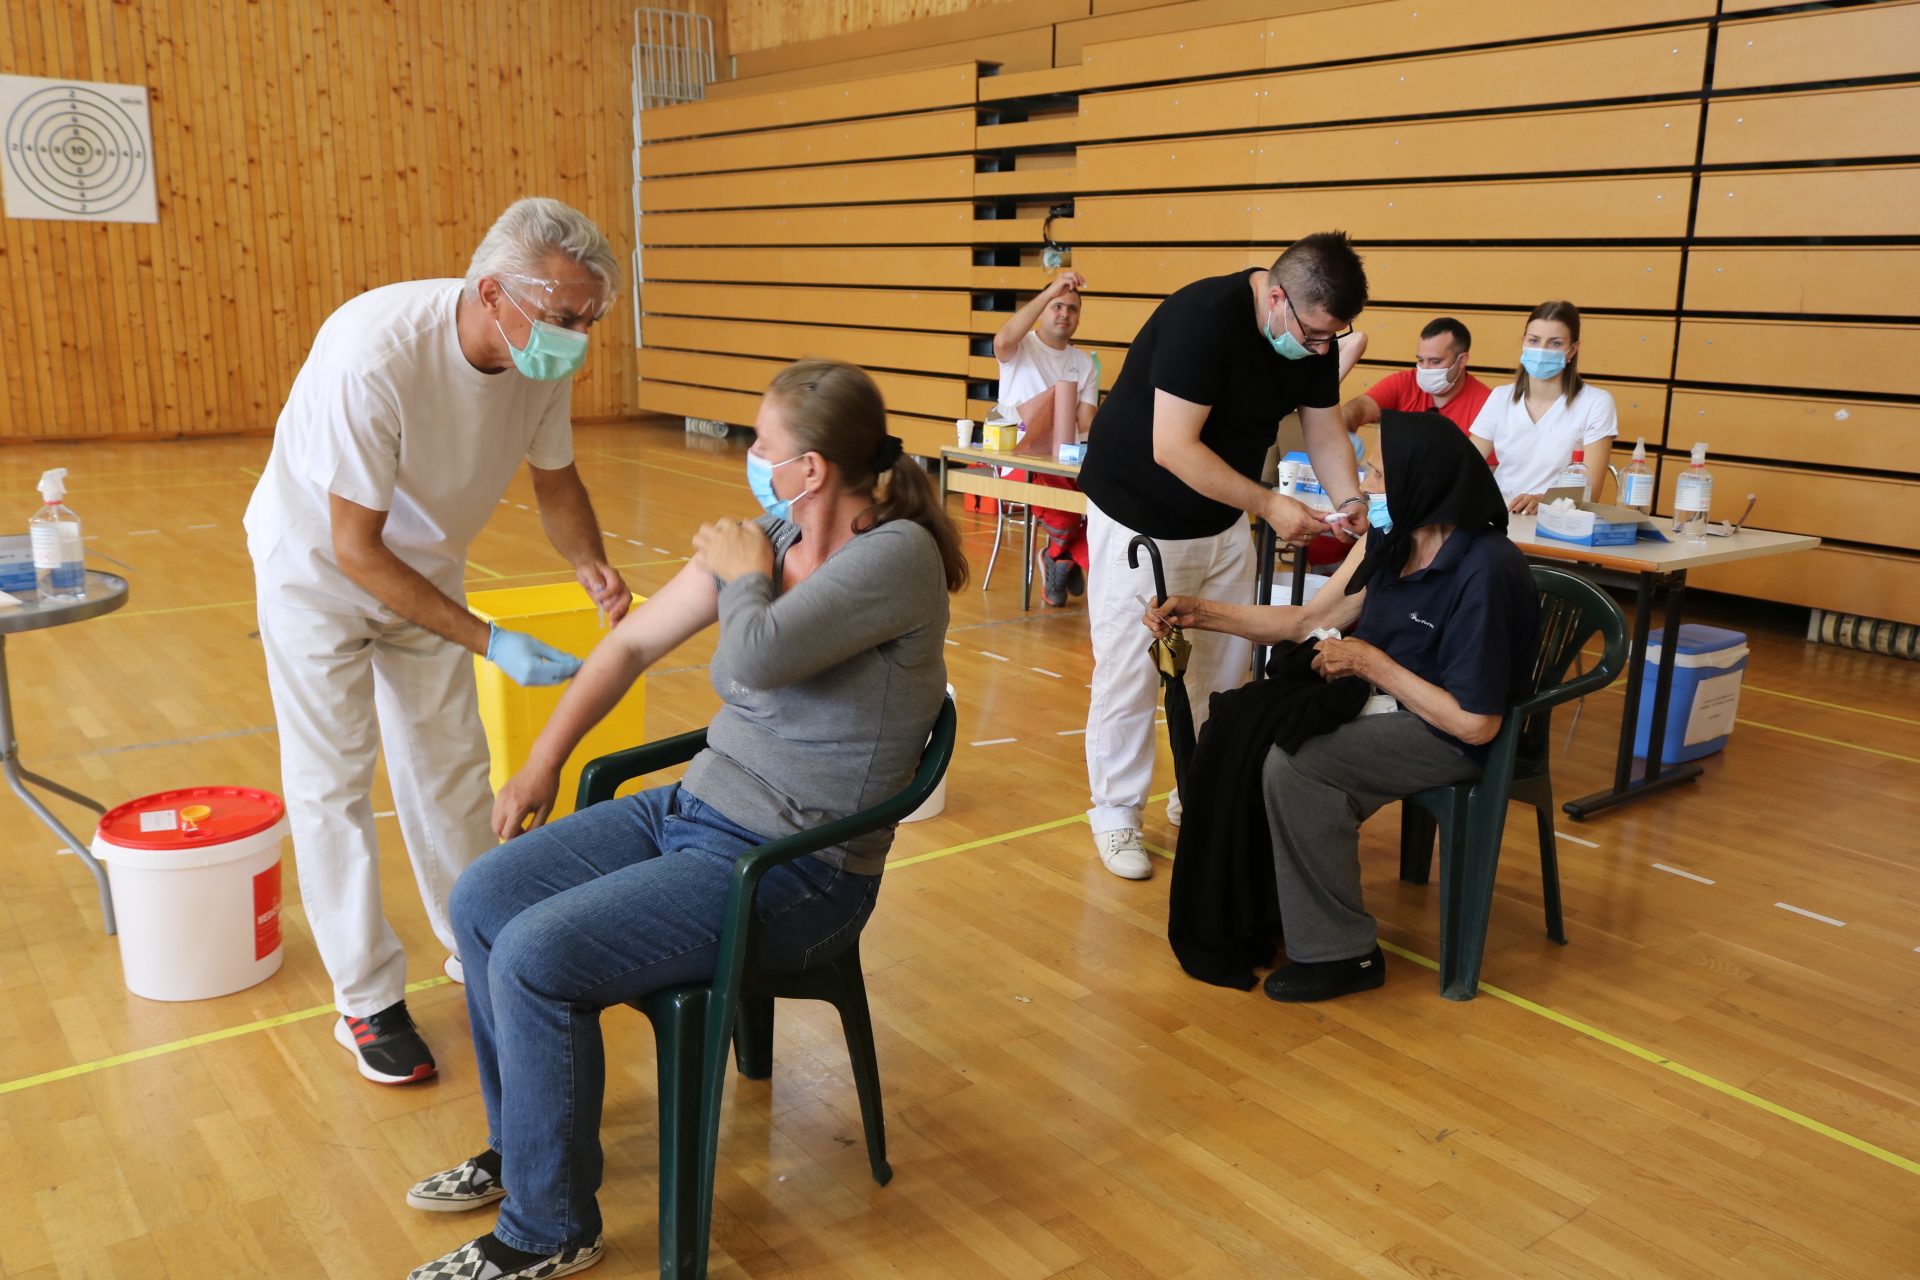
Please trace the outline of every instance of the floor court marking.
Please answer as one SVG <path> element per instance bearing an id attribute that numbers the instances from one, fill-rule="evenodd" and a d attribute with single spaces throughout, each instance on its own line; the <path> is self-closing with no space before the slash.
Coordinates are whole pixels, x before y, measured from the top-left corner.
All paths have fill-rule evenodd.
<path id="1" fill-rule="evenodd" d="M 1842 1144 L 1915 1175 L 1920 1175 L 1920 1163 L 1874 1144 L 1527 999 L 1482 981 L 1479 990 L 1517 1007 Z M 336 1010 L 329 1004 L 242 1025 L 0 1084 L 0 1095 L 124 1064 L 325 1015 Z M 889 862 L 889 869 L 901 868 L 1088 821 L 1083 813 Z M 1383 939 L 1378 943 L 1383 949 L 1437 972 L 1438 963 Z M 449 984 L 450 979 L 442 976 L 407 985 L 408 992 Z M 1149 797 L 1150 802 L 1165 799 L 1169 792 Z M 1148 845 L 1155 852 L 1171 858 L 1166 851 Z"/>
<path id="2" fill-rule="evenodd" d="M 1783 902 L 1775 902 L 1774 906 L 1781 909 L 1837 927 L 1845 927 L 1846 922 Z"/>
<path id="3" fill-rule="evenodd" d="M 86 1074 L 110 1067 L 147 1059 L 268 1029 L 335 1013 L 336 1005 L 330 1003 L 199 1035 L 6 1082 L 0 1084 L 0 1095 Z M 445 975 L 407 984 L 404 990 L 409 993 L 452 983 Z"/>
<path id="4" fill-rule="evenodd" d="M 1655 869 L 1707 885 L 1714 885 L 1716 881 L 1696 874 L 1675 868 L 1661 863 L 1656 862 L 1649 864 Z"/>
<path id="5" fill-rule="evenodd" d="M 1920 764 L 1920 758 L 1811 733 L 1736 717 L 1735 724 L 1777 732 L 1910 763 Z M 1610 685 L 1603 692 L 1624 694 L 1624 690 Z M 1829 703 L 1824 705 L 1853 712 L 1857 709 Z M 1862 712 L 1871 715 L 1880 713 Z"/>
<path id="6" fill-rule="evenodd" d="M 1594 842 L 1577 837 L 1573 837 L 1565 833 L 1555 830 L 1556 838 L 1565 840 L 1591 848 L 1597 849 L 1601 846 Z"/>

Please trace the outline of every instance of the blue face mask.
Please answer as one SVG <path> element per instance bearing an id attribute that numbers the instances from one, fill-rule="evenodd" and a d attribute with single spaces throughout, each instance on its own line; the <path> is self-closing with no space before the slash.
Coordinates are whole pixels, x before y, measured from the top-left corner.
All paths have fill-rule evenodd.
<path id="1" fill-rule="evenodd" d="M 1263 333 L 1277 354 L 1289 360 L 1303 359 L 1312 354 L 1285 326 L 1284 320 L 1281 334 L 1277 337 L 1271 331 L 1271 309 L 1268 316 L 1263 323 Z M 1282 300 L 1283 318 L 1286 310 L 1290 308 L 1290 303 Z"/>
<path id="2" fill-rule="evenodd" d="M 797 455 L 778 464 L 769 463 L 757 454 L 749 451 L 747 455 L 747 472 L 750 489 L 766 513 L 778 520 L 789 520 L 794 503 L 804 497 L 804 493 L 793 499 L 781 499 L 775 493 L 773 486 L 773 471 L 805 455 Z"/>
<path id="3" fill-rule="evenodd" d="M 573 376 L 585 362 L 588 346 L 588 336 L 529 316 L 531 331 L 525 347 L 515 349 L 496 320 L 496 326 L 507 343 L 514 365 L 525 377 L 546 381 L 560 380 Z M 506 295 L 525 316 L 527 312 L 510 293 Z"/>
<path id="4" fill-rule="evenodd" d="M 1386 495 L 1382 493 L 1369 494 L 1368 519 L 1370 527 L 1377 529 L 1384 533 L 1391 529 L 1393 522 L 1389 511 Z"/>
<path id="5" fill-rule="evenodd" d="M 1523 348 L 1519 363 L 1531 378 L 1551 378 L 1561 373 L 1567 362 L 1566 354 L 1562 351 L 1543 348 Z"/>

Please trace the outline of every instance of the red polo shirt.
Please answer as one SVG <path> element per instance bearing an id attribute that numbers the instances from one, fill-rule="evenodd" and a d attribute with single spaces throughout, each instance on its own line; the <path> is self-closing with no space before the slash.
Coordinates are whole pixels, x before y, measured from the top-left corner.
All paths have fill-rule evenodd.
<path id="1" fill-rule="evenodd" d="M 1372 385 L 1365 393 L 1384 411 L 1421 412 L 1436 411 L 1451 420 L 1464 432 L 1468 432 L 1490 394 L 1490 388 L 1468 372 L 1459 393 L 1445 405 L 1437 408 L 1433 397 L 1419 388 L 1413 369 L 1406 369 L 1391 374 Z"/>

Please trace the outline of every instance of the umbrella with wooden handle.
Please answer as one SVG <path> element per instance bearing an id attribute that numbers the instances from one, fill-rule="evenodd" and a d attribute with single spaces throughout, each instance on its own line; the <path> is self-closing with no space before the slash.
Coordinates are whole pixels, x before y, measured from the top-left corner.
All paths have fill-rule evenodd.
<path id="1" fill-rule="evenodd" d="M 1196 739 L 1193 716 L 1184 677 L 1192 647 L 1180 627 L 1169 624 L 1172 632 L 1166 637 L 1153 639 L 1149 646 L 1149 653 L 1160 675 L 1175 771 L 1176 784 L 1184 796 L 1187 770 L 1195 747 Z M 1128 545 L 1128 567 L 1138 568 L 1138 550 L 1144 546 L 1152 562 L 1156 594 L 1152 607 L 1157 610 L 1167 601 L 1168 595 L 1160 552 L 1153 540 L 1145 535 L 1136 535 Z"/>

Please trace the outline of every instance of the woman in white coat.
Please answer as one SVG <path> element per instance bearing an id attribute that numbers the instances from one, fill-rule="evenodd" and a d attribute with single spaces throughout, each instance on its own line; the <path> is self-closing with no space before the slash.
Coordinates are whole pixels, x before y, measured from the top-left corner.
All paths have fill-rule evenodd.
<path id="1" fill-rule="evenodd" d="M 1590 497 L 1598 500 L 1618 428 L 1617 409 L 1609 391 L 1584 383 L 1578 372 L 1581 316 L 1576 306 L 1567 301 L 1550 301 L 1537 306 L 1528 318 L 1515 382 L 1493 390 L 1471 427 L 1470 436 L 1481 455 L 1495 458 L 1494 478 L 1512 513 L 1532 514 L 1577 450 L 1584 450 Z"/>

